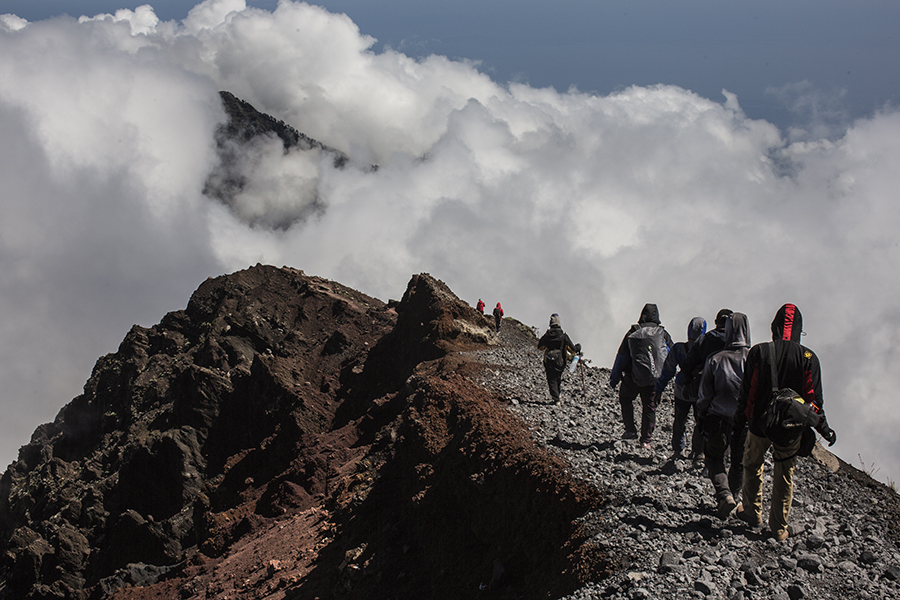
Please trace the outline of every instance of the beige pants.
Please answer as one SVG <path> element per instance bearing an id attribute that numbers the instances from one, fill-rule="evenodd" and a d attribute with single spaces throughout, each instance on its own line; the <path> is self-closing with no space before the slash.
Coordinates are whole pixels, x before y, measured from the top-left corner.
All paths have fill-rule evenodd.
<path id="1" fill-rule="evenodd" d="M 800 444 L 800 439 L 790 446 L 785 447 L 773 445 L 768 438 L 757 436 L 748 431 L 743 458 L 743 509 L 753 520 L 761 521 L 762 511 L 762 493 L 764 462 L 767 451 L 772 445 L 774 462 L 773 485 L 769 517 L 769 528 L 775 534 L 787 530 L 793 492 L 793 473 L 797 458 L 796 454 Z"/>

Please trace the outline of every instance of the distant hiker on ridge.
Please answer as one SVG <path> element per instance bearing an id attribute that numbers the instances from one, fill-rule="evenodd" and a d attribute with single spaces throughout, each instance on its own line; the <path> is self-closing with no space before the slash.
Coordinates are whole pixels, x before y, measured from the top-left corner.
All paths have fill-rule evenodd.
<path id="1" fill-rule="evenodd" d="M 744 314 L 736 312 L 726 319 L 725 328 L 726 345 L 724 349 L 709 356 L 702 376 L 697 408 L 702 416 L 705 444 L 705 459 L 709 477 L 712 482 L 717 506 L 717 516 L 724 521 L 736 506 L 734 496 L 741 492 L 743 473 L 742 469 L 743 449 L 742 439 L 737 443 L 731 443 L 734 417 L 737 407 L 746 358 L 750 348 L 750 332 L 748 319 Z M 726 475 L 725 454 L 731 445 L 730 466 Z"/>
<path id="2" fill-rule="evenodd" d="M 647 303 L 643 308 L 637 324 L 633 325 L 620 344 L 609 379 L 610 386 L 614 388 L 621 382 L 619 393 L 622 420 L 625 428 L 623 439 L 634 439 L 638 437 L 634 414 L 634 399 L 640 394 L 642 405 L 640 442 L 644 448 L 650 448 L 650 442 L 656 423 L 654 392 L 654 386 L 660 374 L 669 349 L 673 343 L 670 335 L 660 323 L 657 305 Z"/>
<path id="3" fill-rule="evenodd" d="M 689 390 L 685 389 L 687 355 L 695 343 L 706 331 L 706 321 L 701 317 L 694 317 L 689 323 L 687 330 L 687 341 L 674 343 L 667 356 L 660 376 L 656 382 L 654 390 L 654 405 L 659 406 L 663 392 L 669 381 L 674 377 L 673 389 L 674 393 L 674 414 L 672 436 L 672 445 L 673 457 L 682 457 L 686 444 L 686 428 L 688 416 L 691 411 L 696 405 L 697 398 L 689 396 Z M 695 432 L 697 427 L 695 417 Z M 701 437 L 698 431 L 696 437 Z"/>
<path id="4" fill-rule="evenodd" d="M 570 338 L 561 327 L 561 320 L 558 314 L 554 313 L 550 318 L 548 330 L 543 334 L 538 343 L 538 349 L 543 352 L 543 363 L 545 370 L 551 398 L 556 405 L 560 404 L 560 389 L 562 376 L 567 362 L 582 350 L 580 344 L 574 344 Z"/>
<path id="5" fill-rule="evenodd" d="M 481 313 L 483 316 L 484 312 L 485 304 L 482 299 L 479 298 L 478 302 L 477 303 L 476 308 L 480 314 Z"/>
<path id="6" fill-rule="evenodd" d="M 504 315 L 504 312 L 501 306 L 500 302 L 498 302 L 493 310 L 493 315 L 495 320 L 496 330 L 499 333 L 501 325 L 501 321 Z"/>
<path id="7" fill-rule="evenodd" d="M 802 315 L 794 304 L 785 304 L 777 312 L 771 326 L 773 342 L 754 345 L 748 353 L 739 396 L 733 435 L 737 439 L 748 425 L 743 460 L 743 477 L 742 504 L 738 506 L 738 517 L 754 526 L 762 525 L 762 495 L 764 460 L 770 445 L 773 451 L 774 470 L 768 525 L 775 539 L 781 542 L 788 537 L 788 522 L 793 493 L 793 473 L 803 436 L 785 445 L 778 444 L 766 437 L 764 415 L 773 398 L 773 390 L 789 388 L 798 393 L 806 403 L 811 403 L 819 415 L 815 428 L 832 446 L 836 440 L 836 433 L 828 426 L 823 407 L 820 365 L 815 353 L 799 343 L 802 330 Z"/>

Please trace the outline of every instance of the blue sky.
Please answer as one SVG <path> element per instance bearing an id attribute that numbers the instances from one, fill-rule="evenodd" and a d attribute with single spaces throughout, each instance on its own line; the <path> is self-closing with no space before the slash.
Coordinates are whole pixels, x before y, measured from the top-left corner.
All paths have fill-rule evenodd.
<path id="1" fill-rule="evenodd" d="M 646 302 L 657 302 L 663 322 L 678 341 L 693 316 L 712 318 L 723 306 L 749 315 L 752 342 L 766 341 L 769 323 L 783 302 L 797 303 L 804 316 L 805 341 L 822 359 L 827 415 L 839 438 L 834 450 L 847 462 L 877 466 L 883 479 L 900 480 L 900 415 L 893 406 L 900 369 L 900 295 L 897 190 L 900 186 L 899 2 L 772 2 L 460 2 L 450 3 L 333 1 L 316 4 L 207 0 L 193 9 L 181 1 L 139 10 L 137 3 L 0 1 L 0 315 L 0 361 L 0 461 L 11 461 L 32 432 L 80 392 L 98 356 L 114 351 L 132 325 L 153 326 L 169 311 L 182 309 L 202 280 L 257 264 L 289 265 L 387 300 L 400 297 L 413 273 L 430 272 L 469 303 L 502 301 L 507 314 L 541 329 L 555 311 L 595 365 L 611 366 L 620 339 Z M 247 186 L 226 205 L 201 193 L 216 163 L 213 136 L 223 117 L 218 90 L 226 90 L 352 158 L 341 171 L 314 151 L 284 154 L 278 141 L 260 141 L 234 162 Z M 51 18 L 62 13 L 116 16 L 81 20 Z"/>
<path id="2" fill-rule="evenodd" d="M 498 82 L 515 81 L 565 91 L 573 85 L 582 91 L 606 94 L 631 85 L 675 84 L 719 103 L 722 88 L 736 94 L 744 111 L 751 117 L 765 119 L 783 128 L 819 126 L 833 133 L 851 120 L 900 102 L 900 3 L 889 0 L 793 0 L 764 0 L 742 3 L 719 0 L 605 0 L 561 0 L 554 2 L 539 0 L 459 0 L 448 4 L 410 0 L 328 0 L 313 3 L 350 16 L 363 33 L 377 38 L 376 52 L 388 46 L 415 58 L 431 54 L 480 61 L 480 68 Z M 109 0 L 0 0 L 0 12 L 10 12 L 32 21 L 66 13 L 72 16 L 112 13 L 119 8 L 133 8 L 146 3 Z M 183 19 L 193 3 L 165 1 L 149 3 L 161 20 Z M 274 10 L 276 0 L 249 0 L 247 5 Z"/>

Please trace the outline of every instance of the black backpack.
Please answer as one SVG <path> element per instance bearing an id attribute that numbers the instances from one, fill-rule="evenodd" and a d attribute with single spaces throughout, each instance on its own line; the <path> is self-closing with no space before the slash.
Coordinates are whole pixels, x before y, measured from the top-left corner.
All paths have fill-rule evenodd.
<path id="1" fill-rule="evenodd" d="M 818 424 L 820 417 L 814 404 L 805 401 L 799 393 L 789 388 L 778 388 L 777 370 L 775 363 L 775 354 L 774 343 L 770 343 L 765 346 L 768 350 L 768 359 L 771 369 L 772 396 L 768 405 L 763 413 L 761 423 L 766 437 L 778 446 L 789 446 L 806 433 L 806 440 L 810 440 L 811 428 Z M 800 455 L 808 456 L 812 449 L 808 444 L 802 444 Z"/>
<path id="2" fill-rule="evenodd" d="M 631 376 L 635 384 L 640 387 L 654 385 L 660 374 L 668 352 L 664 327 L 660 325 L 652 325 L 638 328 L 627 336 L 628 346 L 631 357 Z"/>

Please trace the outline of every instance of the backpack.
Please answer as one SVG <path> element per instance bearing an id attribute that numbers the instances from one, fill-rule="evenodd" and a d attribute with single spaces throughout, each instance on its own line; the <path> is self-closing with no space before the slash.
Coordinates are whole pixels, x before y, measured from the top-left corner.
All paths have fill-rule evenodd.
<path id="1" fill-rule="evenodd" d="M 765 346 L 769 349 L 768 360 L 771 368 L 772 396 L 768 405 L 762 415 L 761 425 L 766 437 L 779 446 L 788 446 L 794 443 L 805 433 L 808 441 L 811 428 L 819 422 L 819 415 L 814 404 L 805 401 L 799 393 L 789 388 L 778 388 L 777 372 L 775 362 L 774 344 L 770 343 Z M 803 444 L 801 455 L 808 456 L 811 447 L 807 450 L 808 444 Z"/>
<path id="2" fill-rule="evenodd" d="M 638 328 L 626 337 L 631 358 L 631 376 L 635 384 L 640 387 L 654 385 L 660 374 L 668 351 L 664 327 L 660 325 L 651 325 Z"/>
<path id="3" fill-rule="evenodd" d="M 544 360 L 546 364 L 554 367 L 558 370 L 563 370 L 565 366 L 565 358 L 562 349 L 554 349 L 546 352 Z"/>

